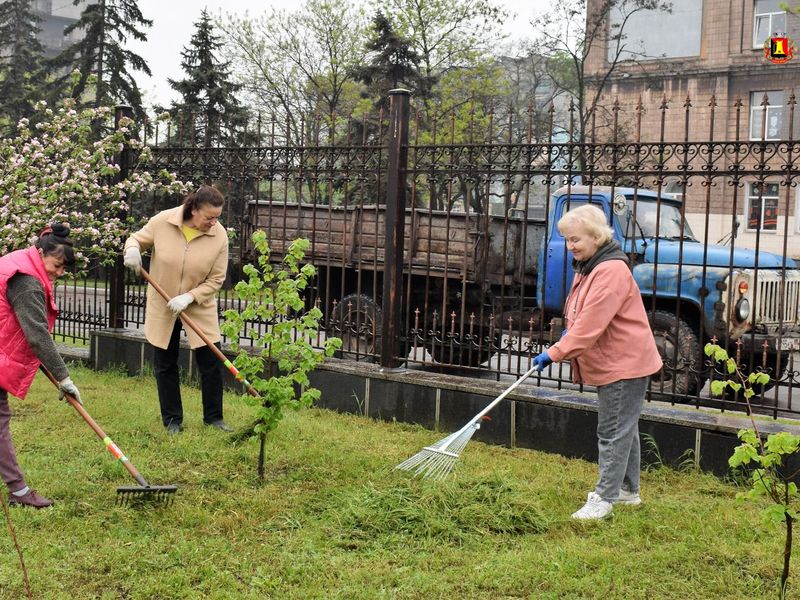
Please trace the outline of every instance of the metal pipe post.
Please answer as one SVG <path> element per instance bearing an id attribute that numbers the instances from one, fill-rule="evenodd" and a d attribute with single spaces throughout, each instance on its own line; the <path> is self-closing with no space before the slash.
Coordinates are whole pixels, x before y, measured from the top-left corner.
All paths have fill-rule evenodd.
<path id="1" fill-rule="evenodd" d="M 122 256 L 120 252 L 116 257 L 111 276 L 109 295 L 109 328 L 123 329 L 125 325 L 124 311 L 125 307 L 125 272 Z M 117 160 L 120 167 L 118 180 L 122 181 L 128 177 L 130 156 L 130 150 L 126 142 Z M 133 113 L 131 106 L 119 105 L 115 108 L 115 129 L 119 129 L 121 120 L 126 117 L 132 119 Z M 126 216 L 122 213 L 121 217 Z"/>
<path id="2" fill-rule="evenodd" d="M 389 92 L 389 121 L 385 238 L 385 254 L 382 301 L 381 348 L 380 365 L 385 368 L 395 368 L 401 364 L 399 357 L 403 347 L 402 342 L 401 320 L 403 296 L 402 292 L 406 195 L 405 181 L 407 164 L 410 101 L 410 91 L 403 89 L 396 89 Z"/>

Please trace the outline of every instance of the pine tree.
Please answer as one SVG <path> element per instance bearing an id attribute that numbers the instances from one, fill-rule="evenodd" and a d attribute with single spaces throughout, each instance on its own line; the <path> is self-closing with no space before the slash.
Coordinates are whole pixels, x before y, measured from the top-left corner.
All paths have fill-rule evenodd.
<path id="1" fill-rule="evenodd" d="M 55 82 L 56 93 L 63 93 L 71 71 L 76 69 L 81 73 L 77 85 L 71 90 L 72 96 L 84 104 L 96 107 L 121 103 L 128 104 L 133 108 L 137 120 L 143 119 L 144 115 L 140 90 L 129 70 L 152 74 L 143 58 L 125 48 L 124 44 L 129 37 L 139 41 L 146 41 L 147 37 L 141 28 L 152 26 L 152 21 L 143 17 L 136 0 L 97 0 L 92 4 L 87 5 L 78 21 L 71 24 L 64 30 L 65 36 L 76 30 L 82 30 L 85 34 L 82 39 L 69 47 L 54 59 L 53 65 L 63 73 Z M 86 95 L 91 95 L 91 100 L 85 100 Z"/>
<path id="2" fill-rule="evenodd" d="M 36 36 L 40 29 L 38 25 L 42 20 L 32 11 L 31 0 L 8 0 L 0 4 L 0 38 L 4 46 L 0 59 L 0 129 L 3 133 L 13 135 L 19 120 L 24 117 L 31 117 L 33 104 L 42 97 L 41 83 L 44 78 L 44 48 Z"/>
<path id="3" fill-rule="evenodd" d="M 181 66 L 187 77 L 180 80 L 168 80 L 170 84 L 181 96 L 181 101 L 172 103 L 172 112 L 176 115 L 178 126 L 177 139 L 183 143 L 200 142 L 207 146 L 233 142 L 232 133 L 245 124 L 245 114 L 235 96 L 241 86 L 232 82 L 229 63 L 220 61 L 214 53 L 220 45 L 220 36 L 216 35 L 208 12 L 204 9 L 201 13 L 200 20 L 195 23 L 196 30 L 187 46 L 183 48 Z"/>
<path id="4" fill-rule="evenodd" d="M 400 35 L 394 30 L 390 20 L 379 10 L 373 18 L 373 36 L 367 43 L 366 48 L 370 55 L 370 62 L 355 70 L 353 77 L 367 85 L 369 97 L 376 98 L 376 105 L 386 108 L 388 91 L 400 87 L 406 87 L 414 91 L 423 84 L 423 78 L 419 71 L 419 57 L 413 49 L 411 40 Z"/>

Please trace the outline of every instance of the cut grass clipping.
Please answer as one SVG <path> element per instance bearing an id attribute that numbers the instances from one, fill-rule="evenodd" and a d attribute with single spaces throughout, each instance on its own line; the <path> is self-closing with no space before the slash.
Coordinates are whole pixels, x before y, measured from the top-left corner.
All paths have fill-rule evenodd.
<path id="1" fill-rule="evenodd" d="M 440 541 L 460 542 L 471 536 L 492 533 L 511 535 L 538 534 L 546 532 L 548 525 L 539 508 L 529 497 L 530 489 L 509 477 L 493 476 L 472 480 L 461 477 L 451 482 L 433 482 L 411 478 L 386 486 L 377 487 L 371 482 L 354 489 L 343 490 L 334 495 L 332 508 L 328 516 L 332 521 L 337 520 L 343 536 L 353 542 L 375 539 L 375 536 L 394 533 L 417 538 L 435 538 Z"/>

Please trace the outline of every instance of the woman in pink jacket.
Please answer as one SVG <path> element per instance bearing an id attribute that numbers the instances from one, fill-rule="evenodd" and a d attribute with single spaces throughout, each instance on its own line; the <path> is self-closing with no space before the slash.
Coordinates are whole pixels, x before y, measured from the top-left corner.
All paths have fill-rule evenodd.
<path id="1" fill-rule="evenodd" d="M 54 301 L 53 286 L 56 279 L 64 275 L 65 267 L 75 263 L 73 243 L 69 238 L 69 227 L 65 224 L 57 223 L 44 229 L 34 246 L 12 252 L 0 258 L 0 476 L 9 490 L 8 504 L 12 506 L 28 506 L 39 509 L 51 506 L 53 501 L 40 495 L 28 486 L 17 460 L 16 451 L 11 437 L 10 422 L 12 415 L 8 400 L 9 394 L 24 400 L 40 365 L 44 365 L 59 382 L 60 398 L 64 399 L 68 393 L 80 402 L 80 394 L 51 336 L 58 312 Z"/>
<path id="2" fill-rule="evenodd" d="M 570 359 L 574 382 L 597 386 L 598 422 L 599 478 L 594 490 L 588 494 L 586 504 L 571 516 L 576 519 L 601 519 L 611 514 L 614 503 L 636 505 L 641 503 L 639 492 L 640 452 L 638 421 L 643 405 L 649 377 L 660 370 L 662 365 L 638 286 L 631 273 L 628 259 L 613 236 L 603 211 L 598 206 L 582 205 L 564 214 L 557 225 L 573 257 L 574 279 L 565 304 L 566 332 L 558 342 L 532 360 L 539 370 L 552 363 Z"/>

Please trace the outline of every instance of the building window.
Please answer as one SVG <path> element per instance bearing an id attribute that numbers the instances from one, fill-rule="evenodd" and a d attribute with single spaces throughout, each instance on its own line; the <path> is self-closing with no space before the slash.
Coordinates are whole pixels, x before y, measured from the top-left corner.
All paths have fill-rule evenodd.
<path id="1" fill-rule="evenodd" d="M 703 0 L 672 0 L 666 10 L 667 3 L 654 3 L 660 5 L 654 8 L 646 8 L 647 2 L 611 2 L 609 10 L 609 37 L 607 51 L 608 62 L 631 60 L 657 60 L 663 58 L 671 58 L 699 56 L 702 30 Z"/>
<path id="2" fill-rule="evenodd" d="M 784 95 L 782 91 L 757 91 L 750 94 L 750 140 L 777 140 L 784 137 Z M 765 93 L 768 101 L 768 106 L 762 106 Z M 762 129 L 766 115 L 766 127 Z"/>
<path id="3" fill-rule="evenodd" d="M 777 232 L 777 226 L 779 203 L 779 183 L 749 183 L 748 188 L 748 193 L 746 210 L 747 218 L 747 229 L 751 231 L 759 230 Z"/>
<path id="4" fill-rule="evenodd" d="M 761 48 L 767 40 L 776 33 L 786 33 L 786 13 L 780 7 L 782 0 L 755 0 L 754 5 L 754 21 L 753 48 Z"/>

